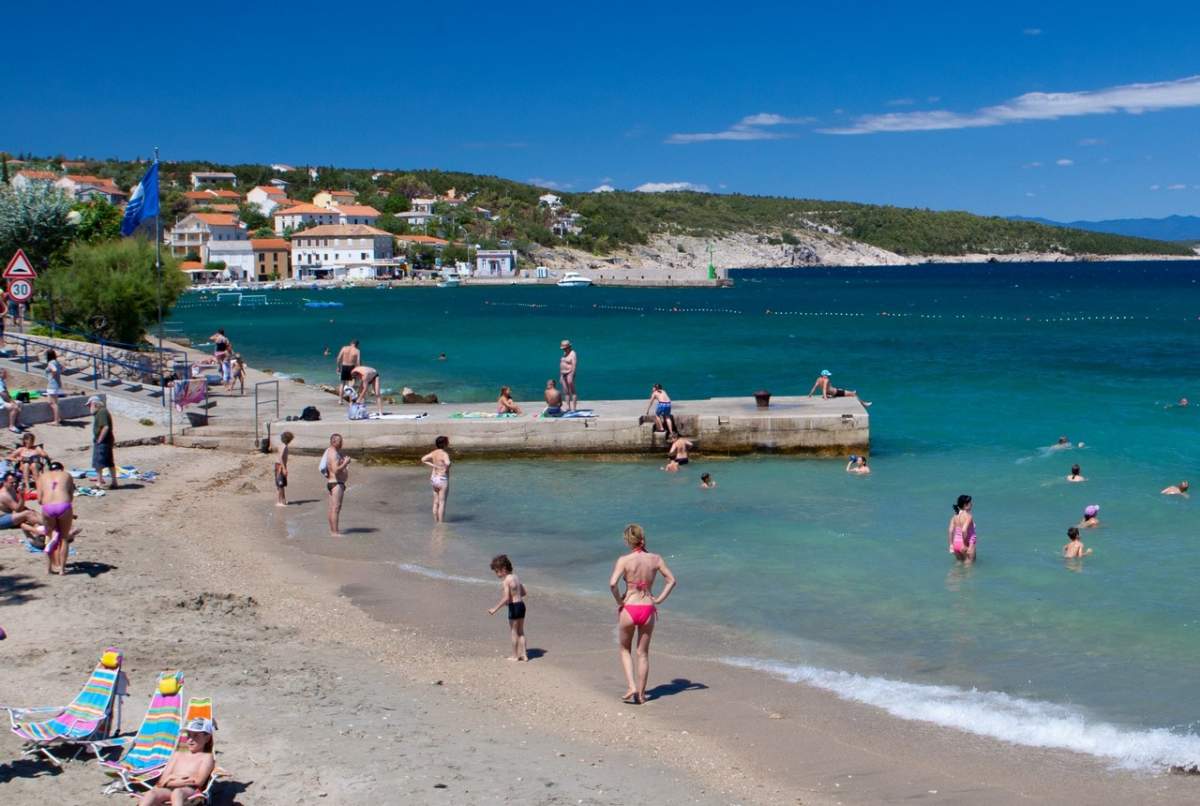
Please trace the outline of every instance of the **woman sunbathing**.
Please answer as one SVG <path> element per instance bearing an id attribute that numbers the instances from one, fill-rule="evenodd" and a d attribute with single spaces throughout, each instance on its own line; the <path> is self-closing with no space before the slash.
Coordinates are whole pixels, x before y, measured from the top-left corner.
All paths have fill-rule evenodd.
<path id="1" fill-rule="evenodd" d="M 36 488 L 38 479 L 49 460 L 49 456 L 42 446 L 35 443 L 36 436 L 31 432 L 25 432 L 21 438 L 21 444 L 8 454 L 7 458 L 10 463 L 18 468 L 23 478 L 23 490 L 27 492 Z"/>
<path id="2" fill-rule="evenodd" d="M 198 718 L 188 722 L 185 730 L 184 743 L 188 752 L 175 752 L 166 765 L 155 787 L 140 797 L 138 806 L 182 806 L 194 795 L 204 790 L 215 768 L 215 761 L 212 751 L 213 739 L 212 735 L 213 727 L 211 720 Z"/>

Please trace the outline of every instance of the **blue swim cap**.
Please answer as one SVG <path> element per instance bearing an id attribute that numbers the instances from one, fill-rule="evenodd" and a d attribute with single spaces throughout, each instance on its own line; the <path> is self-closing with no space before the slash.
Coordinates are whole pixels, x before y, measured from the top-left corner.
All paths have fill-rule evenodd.
<path id="1" fill-rule="evenodd" d="M 821 371 L 820 375 L 825 377 L 829 377 L 832 373 L 828 370 L 826 369 Z"/>

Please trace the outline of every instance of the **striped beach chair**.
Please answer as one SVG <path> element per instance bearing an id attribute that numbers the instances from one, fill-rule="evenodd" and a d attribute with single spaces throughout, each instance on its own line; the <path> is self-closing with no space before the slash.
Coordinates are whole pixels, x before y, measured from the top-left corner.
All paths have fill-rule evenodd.
<path id="1" fill-rule="evenodd" d="M 96 756 L 101 770 L 113 779 L 104 789 L 105 795 L 122 791 L 135 792 L 131 779 L 147 779 L 160 774 L 175 748 L 180 733 L 182 697 L 180 690 L 184 682 L 182 672 L 170 671 L 161 673 L 145 716 L 136 734 L 131 737 L 119 737 L 86 743 Z M 112 761 L 101 758 L 104 752 L 115 747 L 122 749 L 120 757 Z"/>
<path id="2" fill-rule="evenodd" d="M 213 752 L 215 758 L 215 735 L 217 724 L 213 714 L 212 698 L 191 698 L 188 703 L 177 737 L 173 745 L 172 756 L 177 753 L 181 754 L 190 752 L 184 740 L 186 725 L 194 719 L 205 719 L 211 721 L 214 733 Z M 214 767 L 213 773 L 203 789 L 187 800 L 188 804 L 210 804 L 213 787 L 219 779 L 228 777 L 228 773 L 219 767 Z M 136 787 L 136 791 L 145 791 L 152 788 L 162 772 L 162 768 L 150 774 L 143 776 L 129 776 L 130 787 Z"/>
<path id="3" fill-rule="evenodd" d="M 64 707 L 5 708 L 10 718 L 12 732 L 25 742 L 22 752 L 23 756 L 30 758 L 44 757 L 57 767 L 62 767 L 62 762 L 51 750 L 66 745 L 79 745 L 72 759 L 83 749 L 82 744 L 88 741 L 106 738 L 114 732 L 114 703 L 122 677 L 121 667 L 123 658 L 118 650 L 109 648 L 104 654 L 82 690 L 70 704 Z M 115 723 L 119 727 L 119 716 Z"/>

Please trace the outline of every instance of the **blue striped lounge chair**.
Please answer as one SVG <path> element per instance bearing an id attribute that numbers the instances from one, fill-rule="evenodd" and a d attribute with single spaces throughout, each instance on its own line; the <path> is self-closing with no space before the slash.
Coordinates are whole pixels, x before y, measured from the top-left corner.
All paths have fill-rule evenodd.
<path id="1" fill-rule="evenodd" d="M 135 793 L 134 780 L 154 780 L 161 772 L 175 748 L 180 733 L 182 697 L 181 690 L 184 680 L 182 672 L 168 671 L 160 674 L 145 716 L 136 734 L 132 736 L 89 742 L 88 747 L 95 755 L 102 771 L 113 779 L 105 788 L 105 795 L 123 791 Z M 120 748 L 122 754 L 115 760 L 105 760 L 101 754 L 115 747 Z"/>

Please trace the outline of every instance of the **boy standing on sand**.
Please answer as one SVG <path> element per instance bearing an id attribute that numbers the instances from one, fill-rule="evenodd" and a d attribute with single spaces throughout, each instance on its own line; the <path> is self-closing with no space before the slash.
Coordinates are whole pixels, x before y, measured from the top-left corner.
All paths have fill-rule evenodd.
<path id="1" fill-rule="evenodd" d="M 277 491 L 277 500 L 276 505 L 283 507 L 287 506 L 286 492 L 288 473 L 289 445 L 295 436 L 289 431 L 284 431 L 280 437 L 281 446 L 278 459 L 275 465 L 275 484 Z"/>
<path id="2" fill-rule="evenodd" d="M 513 649 L 513 657 L 509 660 L 528 661 L 524 624 L 526 609 L 523 599 L 528 594 L 514 572 L 512 564 L 507 555 L 501 554 L 492 559 L 490 566 L 496 576 L 502 580 L 502 597 L 496 606 L 488 610 L 489 615 L 493 615 L 502 607 L 507 605 L 510 633 Z"/>

